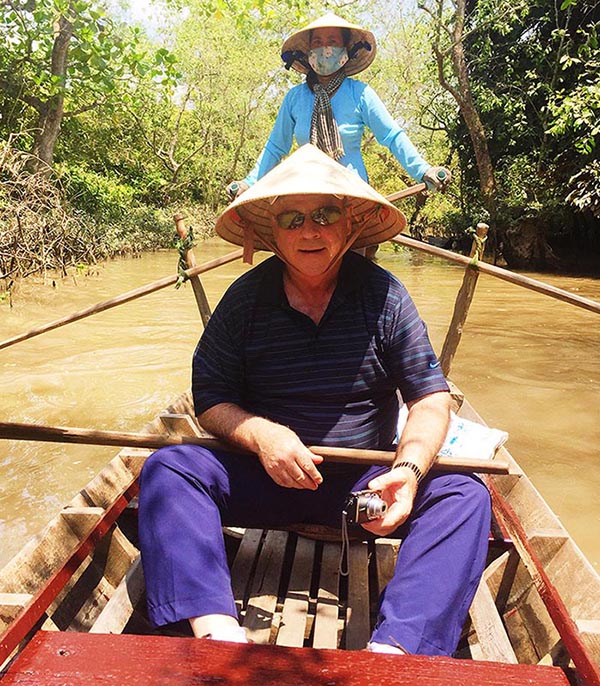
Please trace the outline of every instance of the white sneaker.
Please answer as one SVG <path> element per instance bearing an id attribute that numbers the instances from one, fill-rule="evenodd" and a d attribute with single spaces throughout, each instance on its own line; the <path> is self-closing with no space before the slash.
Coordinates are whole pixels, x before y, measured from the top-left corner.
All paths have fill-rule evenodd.
<path id="1" fill-rule="evenodd" d="M 211 640 L 232 642 L 235 643 L 249 643 L 247 638 L 245 629 L 240 626 L 236 627 L 230 627 L 220 628 L 202 637 Z"/>
<path id="2" fill-rule="evenodd" d="M 378 653 L 382 653 L 402 655 L 406 654 L 404 650 L 396 646 L 374 642 L 369 642 L 367 645 L 366 650 L 370 652 Z"/>

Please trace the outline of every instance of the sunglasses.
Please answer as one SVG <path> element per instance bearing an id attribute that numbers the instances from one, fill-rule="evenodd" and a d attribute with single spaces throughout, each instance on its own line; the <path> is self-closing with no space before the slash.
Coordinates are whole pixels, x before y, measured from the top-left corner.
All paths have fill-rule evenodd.
<path id="1" fill-rule="evenodd" d="M 337 222 L 342 215 L 342 209 L 335 206 L 326 206 L 316 209 L 309 213 L 313 222 L 322 226 L 328 226 Z M 288 230 L 293 230 L 302 226 L 306 218 L 306 214 L 297 210 L 288 210 L 277 215 L 276 220 L 279 227 Z"/>

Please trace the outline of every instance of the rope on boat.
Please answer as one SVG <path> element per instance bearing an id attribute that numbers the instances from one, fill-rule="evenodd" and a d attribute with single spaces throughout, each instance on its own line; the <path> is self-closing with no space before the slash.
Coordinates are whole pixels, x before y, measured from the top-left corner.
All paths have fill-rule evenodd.
<path id="1" fill-rule="evenodd" d="M 478 269 L 479 256 L 483 255 L 485 243 L 487 240 L 487 235 L 482 237 L 478 235 L 476 229 L 472 227 L 468 227 L 466 231 L 472 238 L 476 245 L 476 249 L 472 257 L 467 266 L 473 269 Z"/>
<path id="2" fill-rule="evenodd" d="M 195 244 L 193 232 L 193 228 L 190 226 L 187 234 L 184 238 L 177 237 L 175 241 L 175 246 L 179 253 L 178 270 L 178 278 L 174 288 L 177 289 L 186 281 L 190 278 L 186 272 L 189 267 L 186 258 L 187 252 L 193 248 Z"/>

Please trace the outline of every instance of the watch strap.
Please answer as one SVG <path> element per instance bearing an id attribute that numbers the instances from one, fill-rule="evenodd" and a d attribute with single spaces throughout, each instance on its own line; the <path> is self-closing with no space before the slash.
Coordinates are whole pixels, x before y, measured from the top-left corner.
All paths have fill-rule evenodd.
<path id="1" fill-rule="evenodd" d="M 392 470 L 401 467 L 407 467 L 415 474 L 417 484 L 418 486 L 424 477 L 424 475 L 418 465 L 413 462 L 409 461 L 402 461 L 393 465 Z"/>

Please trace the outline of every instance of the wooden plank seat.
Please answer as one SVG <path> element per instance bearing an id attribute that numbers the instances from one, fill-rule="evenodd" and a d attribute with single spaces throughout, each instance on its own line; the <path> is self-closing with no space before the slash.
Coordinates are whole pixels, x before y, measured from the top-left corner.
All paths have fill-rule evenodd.
<path id="1" fill-rule="evenodd" d="M 392 575 L 400 540 L 384 539 L 369 542 L 355 540 L 350 542 L 346 560 L 348 575 L 340 574 L 341 542 L 317 540 L 303 537 L 292 531 L 254 529 L 238 530 L 225 534 L 232 578 L 232 587 L 241 622 L 253 643 L 303 647 L 360 649 L 366 647 L 376 616 L 378 595 Z M 158 632 L 151 629 L 146 616 L 143 571 L 138 559 L 123 578 L 89 630 L 94 633 L 161 633 L 180 635 L 190 634 L 186 621 Z"/>
<path id="2" fill-rule="evenodd" d="M 340 574 L 341 542 L 332 530 L 307 527 L 308 537 L 290 530 L 224 529 L 232 577 L 232 587 L 240 619 L 250 639 L 256 643 L 303 647 L 363 649 L 368 641 L 377 615 L 379 595 L 393 574 L 400 545 L 400 539 L 351 540 L 344 566 L 348 574 Z M 153 633 L 146 616 L 143 571 L 138 558 L 119 584 L 90 629 L 93 633 Z M 486 585 L 478 594 L 471 611 L 471 622 L 466 625 L 460 656 L 514 662 L 514 656 L 505 645 L 507 641 L 502 622 Z M 157 633 L 184 635 L 191 633 L 186 622 Z M 327 535 L 327 540 L 315 538 L 316 534 Z"/>
<path id="3" fill-rule="evenodd" d="M 240 617 L 250 639 L 257 643 L 298 647 L 333 648 L 356 650 L 366 647 L 377 617 L 379 596 L 393 575 L 400 543 L 400 539 L 351 540 L 342 569 L 348 574 L 340 574 L 341 543 L 338 532 L 326 528 L 297 526 L 291 531 L 252 529 L 237 531 L 238 538 L 229 541 L 233 592 Z M 502 622 L 484 576 L 466 625 L 459 652 L 461 657 L 516 662 Z M 491 545 L 488 558 L 490 563 L 503 553 L 503 546 L 498 549 Z"/>

